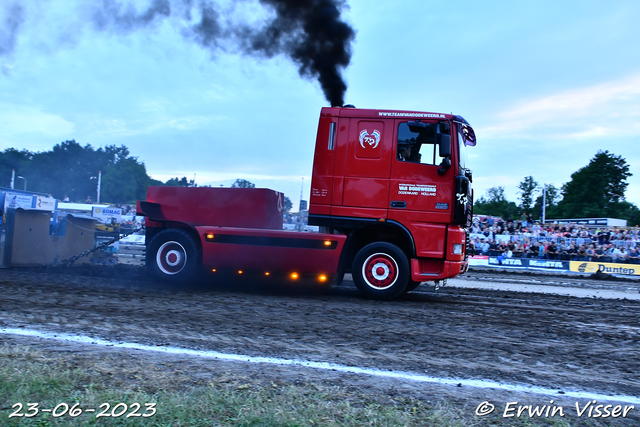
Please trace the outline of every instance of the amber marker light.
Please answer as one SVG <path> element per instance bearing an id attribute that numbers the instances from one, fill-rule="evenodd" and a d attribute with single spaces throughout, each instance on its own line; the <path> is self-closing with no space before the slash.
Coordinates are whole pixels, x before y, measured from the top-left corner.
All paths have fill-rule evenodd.
<path id="1" fill-rule="evenodd" d="M 318 279 L 319 279 L 320 282 L 325 282 L 327 280 L 327 276 L 323 274 L 321 274 Z"/>
<path id="2" fill-rule="evenodd" d="M 269 272 L 265 272 L 265 276 L 269 276 L 271 274 Z"/>
<path id="3" fill-rule="evenodd" d="M 213 240 L 215 236 L 214 235 L 213 233 L 206 233 L 205 238 L 208 240 Z"/>
<path id="4" fill-rule="evenodd" d="M 212 269 L 212 272 L 216 272 L 217 271 L 214 267 L 214 269 Z"/>
<path id="5" fill-rule="evenodd" d="M 243 272 L 244 271 L 240 270 L 239 269 L 238 274 L 243 274 Z"/>
<path id="6" fill-rule="evenodd" d="M 332 242 L 329 240 L 325 240 L 324 243 L 325 246 L 331 246 Z"/>
<path id="7" fill-rule="evenodd" d="M 293 273 L 292 272 L 290 276 L 293 280 L 297 280 L 299 277 L 298 273 L 294 272 Z"/>

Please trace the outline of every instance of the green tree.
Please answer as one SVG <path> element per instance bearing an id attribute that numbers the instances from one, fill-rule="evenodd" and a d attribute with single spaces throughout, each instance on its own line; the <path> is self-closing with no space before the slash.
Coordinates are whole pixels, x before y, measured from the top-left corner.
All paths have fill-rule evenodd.
<path id="1" fill-rule="evenodd" d="M 189 187 L 190 185 L 190 181 L 185 177 L 181 177 L 183 178 L 179 179 L 176 177 L 170 179 L 166 181 L 164 185 L 167 186 L 174 186 Z"/>
<path id="2" fill-rule="evenodd" d="M 520 197 L 521 202 L 519 206 L 524 213 L 528 216 L 532 213 L 534 195 L 538 189 L 539 185 L 532 176 L 527 176 L 518 185 Z"/>
<path id="3" fill-rule="evenodd" d="M 504 194 L 504 187 L 501 186 L 497 187 L 488 188 L 486 198 L 482 195 L 474 204 L 474 213 L 484 215 L 489 215 L 502 217 L 504 219 L 513 219 L 518 217 L 519 211 L 516 204 L 507 200 Z"/>
<path id="4" fill-rule="evenodd" d="M 285 196 L 284 199 L 284 211 L 285 213 L 289 213 L 293 207 L 293 205 L 290 199 L 290 198 Z"/>
<path id="5" fill-rule="evenodd" d="M 13 169 L 15 172 L 15 176 L 26 175 L 26 169 L 33 155 L 34 154 L 26 150 L 19 151 L 13 148 L 9 148 L 0 153 L 0 186 L 6 187 L 10 187 L 10 183 Z M 16 186 L 17 189 L 22 187 Z"/>
<path id="6" fill-rule="evenodd" d="M 631 227 L 640 225 L 640 209 L 635 205 L 627 201 L 623 201 L 618 203 L 615 207 L 613 213 L 613 217 L 627 220 L 627 225 Z"/>
<path id="7" fill-rule="evenodd" d="M 30 161 L 26 172 L 29 179 L 30 190 L 50 193 L 54 197 L 61 199 L 66 195 L 73 201 L 83 202 L 88 196 L 95 201 L 97 194 L 97 182 L 99 170 L 106 171 L 107 165 L 107 153 L 103 150 L 96 151 L 89 143 L 83 147 L 74 140 L 68 140 L 54 146 L 51 151 L 35 153 Z"/>
<path id="8" fill-rule="evenodd" d="M 146 190 L 148 185 L 153 185 L 153 181 L 147 174 L 145 165 L 138 162 L 136 158 L 132 157 L 121 158 L 114 164 L 112 164 L 102 176 L 101 191 L 101 201 L 105 202 L 122 203 L 135 203 L 136 200 L 144 200 L 146 197 Z"/>
<path id="9" fill-rule="evenodd" d="M 625 180 L 632 175 L 624 158 L 605 151 L 598 151 L 588 165 L 580 169 L 571 175 L 571 180 L 562 187 L 563 198 L 558 204 L 558 214 L 563 218 L 614 217 L 621 209 L 620 203 L 624 201 L 624 195 L 628 184 Z"/>
<path id="10" fill-rule="evenodd" d="M 231 188 L 255 188 L 255 184 L 247 180 L 243 179 L 236 179 L 234 183 L 231 186 Z"/>
<path id="11" fill-rule="evenodd" d="M 89 198 L 95 202 L 97 195 L 98 173 L 102 171 L 101 200 L 116 203 L 128 203 L 145 198 L 147 185 L 163 184 L 148 177 L 144 164 L 135 157 L 130 156 L 128 148 L 124 146 L 117 147 L 113 145 L 95 149 L 89 144 L 82 146 L 74 140 L 68 140 L 55 145 L 51 151 L 32 153 L 25 150 L 21 151 L 11 148 L 0 153 L 0 174 L 8 187 L 12 169 L 16 169 L 16 176 L 21 175 L 28 179 L 28 190 L 50 194 L 60 200 L 67 196 L 71 201 L 82 202 Z"/>

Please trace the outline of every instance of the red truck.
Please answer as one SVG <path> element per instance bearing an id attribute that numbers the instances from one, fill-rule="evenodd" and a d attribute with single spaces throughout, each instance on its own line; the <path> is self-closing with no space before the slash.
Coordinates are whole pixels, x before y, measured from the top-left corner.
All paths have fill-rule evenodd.
<path id="1" fill-rule="evenodd" d="M 219 188 L 149 187 L 146 201 L 138 201 L 138 213 L 146 216 L 147 265 L 151 273 L 160 279 L 179 282 L 192 280 L 204 270 L 237 274 L 257 274 L 277 280 L 312 279 L 322 283 L 340 282 L 345 273 L 350 272 L 358 289 L 370 298 L 391 299 L 416 288 L 423 281 L 438 281 L 463 274 L 468 268 L 469 237 L 473 207 L 472 175 L 466 164 L 466 147 L 475 145 L 475 135 L 470 125 L 460 116 L 427 112 L 363 109 L 345 106 L 323 108 L 320 115 L 312 176 L 308 224 L 320 226 L 320 233 L 294 232 L 283 230 L 283 194 L 269 189 Z"/>

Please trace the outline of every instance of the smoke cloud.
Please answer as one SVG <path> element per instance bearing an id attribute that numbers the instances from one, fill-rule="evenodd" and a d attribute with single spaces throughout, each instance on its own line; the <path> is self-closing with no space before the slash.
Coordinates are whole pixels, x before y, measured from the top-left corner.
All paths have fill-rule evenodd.
<path id="1" fill-rule="evenodd" d="M 298 68 L 299 76 L 318 80 L 326 98 L 332 106 L 343 106 L 346 86 L 341 72 L 349 65 L 351 57 L 351 45 L 356 33 L 341 17 L 342 10 L 346 7 L 345 0 L 258 0 L 268 18 L 257 24 L 239 21 L 233 12 L 236 6 L 249 3 L 249 0 L 240 0 L 224 7 L 214 0 L 153 0 L 146 10 L 139 11 L 131 2 L 116 0 L 103 0 L 91 11 L 91 22 L 96 30 L 125 34 L 142 30 L 153 30 L 154 24 L 166 19 L 173 19 L 179 21 L 184 36 L 214 53 L 222 51 L 267 58 L 284 55 L 290 58 Z M 9 53 L 15 48 L 17 32 L 24 19 L 24 10 L 16 4 L 7 10 L 7 18 L 0 29 L 0 55 Z"/>
<path id="2" fill-rule="evenodd" d="M 261 2 L 274 8 L 277 13 L 276 18 L 262 30 L 252 36 L 249 46 L 249 50 L 262 53 L 269 57 L 282 53 L 288 55 L 299 67 L 300 76 L 317 78 L 328 101 L 334 106 L 344 105 L 344 95 L 346 91 L 346 85 L 340 72 L 349 64 L 351 57 L 350 44 L 355 35 L 355 31 L 340 18 L 340 9 L 342 2 L 331 0 L 261 0 Z"/>
<path id="3" fill-rule="evenodd" d="M 4 55 L 11 52 L 15 47 L 18 30 L 24 20 L 24 8 L 17 3 L 6 5 L 4 12 L 5 17 L 2 17 L 2 23 L 0 27 L 0 55 Z"/>

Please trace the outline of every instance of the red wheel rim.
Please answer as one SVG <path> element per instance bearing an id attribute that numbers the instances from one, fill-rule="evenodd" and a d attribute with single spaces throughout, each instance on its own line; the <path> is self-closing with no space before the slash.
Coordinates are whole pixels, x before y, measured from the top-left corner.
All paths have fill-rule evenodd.
<path id="1" fill-rule="evenodd" d="M 173 275 L 178 273 L 183 270 L 187 260 L 187 256 L 186 251 L 180 243 L 174 241 L 170 241 L 163 244 L 158 250 L 156 258 L 157 265 L 161 272 L 168 275 Z"/>
<path id="2" fill-rule="evenodd" d="M 389 288 L 397 281 L 398 275 L 398 266 L 393 257 L 383 253 L 377 253 L 369 256 L 363 264 L 362 275 L 368 285 L 377 290 L 383 290 Z"/>

